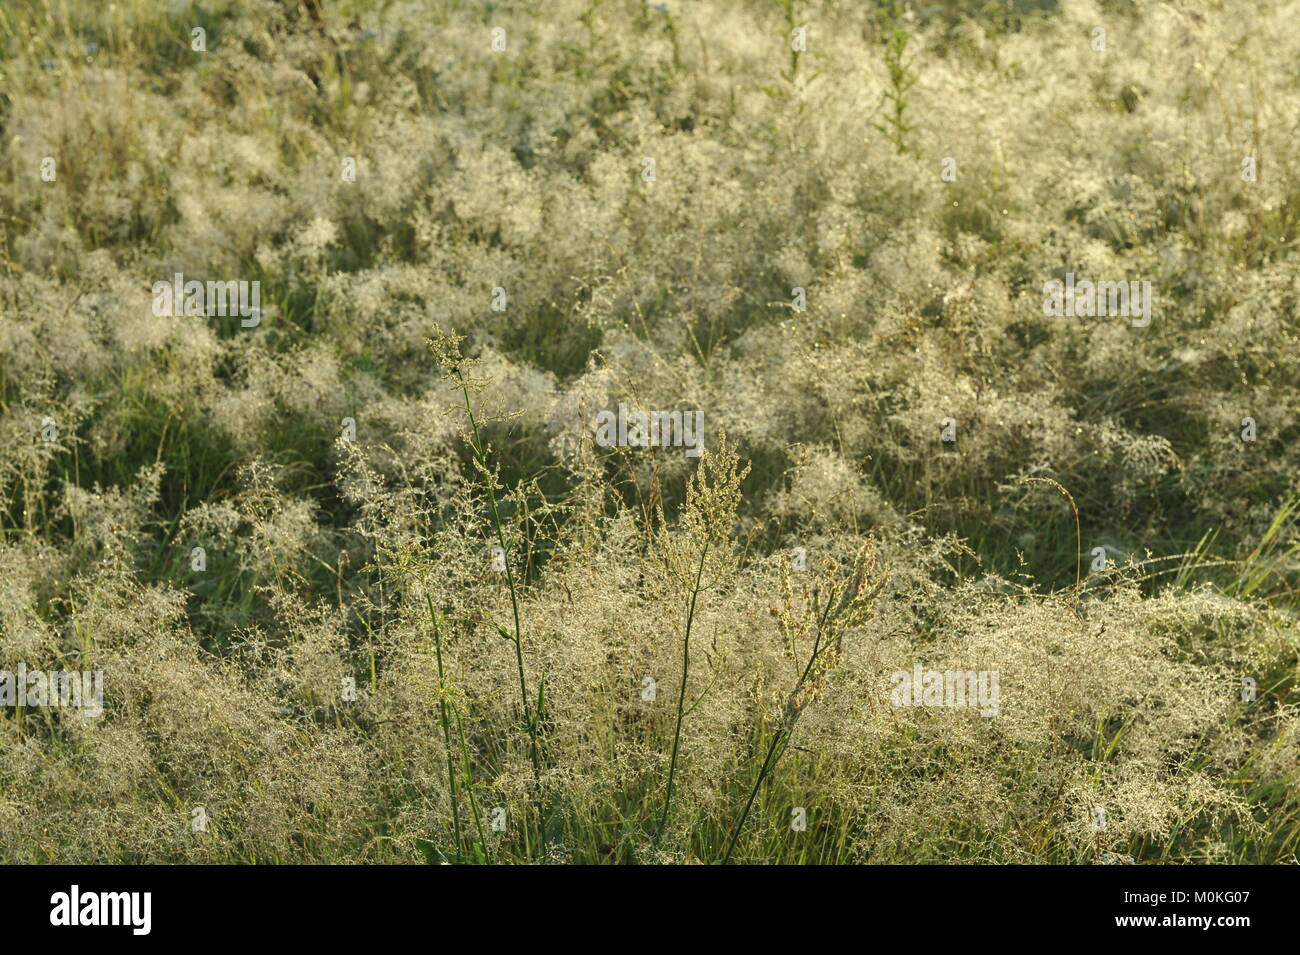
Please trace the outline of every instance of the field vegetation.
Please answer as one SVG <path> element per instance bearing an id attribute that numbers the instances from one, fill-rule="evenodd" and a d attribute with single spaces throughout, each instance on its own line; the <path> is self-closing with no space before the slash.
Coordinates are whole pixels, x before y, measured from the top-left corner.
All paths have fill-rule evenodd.
<path id="1" fill-rule="evenodd" d="M 849 2 L 845 0 L 550 0 L 540 3 L 451 0 L 5 0 L 0 18 L 0 670 L 103 671 L 104 711 L 0 705 L 0 861 L 33 863 L 1294 863 L 1300 838 L 1300 278 L 1300 40 L 1296 0 Z M 1066 277 L 1152 283 L 1152 320 L 1046 315 L 1043 285 Z M 703 413 L 704 448 L 602 446 L 592 422 L 617 407 Z M 895 705 L 893 675 L 915 669 L 997 673 L 998 709 Z M 257 281 L 261 317 L 155 314 L 155 282 Z"/>

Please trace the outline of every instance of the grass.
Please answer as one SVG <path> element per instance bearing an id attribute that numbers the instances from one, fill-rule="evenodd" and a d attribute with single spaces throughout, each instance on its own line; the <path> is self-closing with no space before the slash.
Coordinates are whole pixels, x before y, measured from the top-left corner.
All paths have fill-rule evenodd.
<path id="1" fill-rule="evenodd" d="M 1296 160 L 1290 142 L 1294 3 L 1100 10 L 1110 49 L 1091 48 L 1092 13 L 1050 4 L 720 2 L 667 10 L 635 0 L 564 0 L 550 7 L 325 3 L 159 5 L 22 0 L 0 13 L 0 669 L 103 669 L 106 715 L 95 721 L 58 707 L 0 706 L 0 860 L 44 862 L 765 864 L 1095 862 L 1112 852 L 1143 862 L 1294 863 L 1299 834 L 1296 667 L 1300 666 L 1296 320 Z M 1039 289 L 1068 270 L 1100 280 L 1150 279 L 1158 292 L 1152 325 L 1046 316 Z M 261 282 L 263 323 L 152 316 L 150 282 L 174 274 Z M 616 405 L 704 412 L 705 455 L 595 444 L 593 415 Z M 913 667 L 1001 674 L 1000 712 L 893 704 L 890 675 Z"/>

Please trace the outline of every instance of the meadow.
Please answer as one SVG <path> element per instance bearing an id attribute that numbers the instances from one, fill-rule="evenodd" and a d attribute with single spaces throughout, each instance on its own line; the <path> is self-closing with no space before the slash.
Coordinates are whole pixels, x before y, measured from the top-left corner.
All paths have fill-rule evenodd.
<path id="1" fill-rule="evenodd" d="M 1300 837 L 1300 153 L 1300 4 L 1293 0 L 783 0 L 470 2 L 466 0 L 5 0 L 0 12 L 0 855 L 4 863 L 903 864 L 1295 863 Z"/>

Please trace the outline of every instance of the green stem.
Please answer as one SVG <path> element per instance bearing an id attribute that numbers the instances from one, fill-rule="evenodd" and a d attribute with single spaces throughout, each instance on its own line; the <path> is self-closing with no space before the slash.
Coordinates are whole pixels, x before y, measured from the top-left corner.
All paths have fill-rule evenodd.
<path id="1" fill-rule="evenodd" d="M 528 693 L 522 647 L 522 631 L 517 589 L 495 492 L 495 479 L 488 466 L 479 428 L 473 414 L 467 386 L 457 369 L 456 374 L 460 384 L 473 437 L 472 446 L 477 464 L 482 473 L 495 533 L 505 559 L 505 570 L 512 608 L 516 664 L 522 708 L 530 741 L 530 758 L 532 766 L 535 809 L 537 817 L 539 851 L 543 840 L 544 814 L 541 784 L 541 764 L 538 731 L 541 702 L 540 693 L 537 712 L 533 710 Z"/>
<path id="2" fill-rule="evenodd" d="M 467 387 L 462 380 L 461 385 L 466 408 L 473 435 L 473 448 L 476 460 L 484 475 L 484 484 L 487 494 L 494 528 L 499 545 L 506 556 L 504 563 L 513 614 L 515 655 L 522 703 L 530 737 L 530 755 L 534 770 L 535 783 L 540 785 L 540 765 L 536 721 L 530 707 L 522 649 L 521 622 L 516 587 L 495 493 L 495 481 L 487 467 L 479 429 L 471 407 Z"/>
<path id="3" fill-rule="evenodd" d="M 784 725 L 778 728 L 762 764 L 756 780 L 738 820 L 733 826 L 723 861 L 724 866 L 729 862 L 757 795 L 764 781 L 775 771 L 776 765 L 784 751 L 783 741 L 787 742 L 792 736 L 800 711 L 797 705 L 798 694 L 812 672 L 813 667 L 822 652 L 822 642 L 825 635 L 825 626 L 837 592 L 832 587 L 824 610 L 818 624 L 816 639 L 808 660 L 790 696 Z"/>
<path id="4" fill-rule="evenodd" d="M 456 849 L 458 855 L 464 856 L 457 780 L 454 768 L 454 759 L 452 746 L 450 722 L 446 693 L 440 629 L 431 598 L 426 591 L 426 600 L 434 632 L 438 677 L 439 709 L 447 760 L 447 767 Z"/>
<path id="5" fill-rule="evenodd" d="M 660 820 L 656 839 L 661 835 L 666 825 L 674 789 L 675 773 L 680 743 L 680 737 L 684 714 L 684 707 L 689 667 L 689 643 L 697 599 L 708 547 L 707 539 L 702 549 L 689 605 L 683 644 L 683 659 L 682 674 L 677 705 L 675 730 L 664 804 Z"/>
<path id="6" fill-rule="evenodd" d="M 775 761 L 774 756 L 785 732 L 785 728 L 780 728 L 777 732 L 772 741 L 740 817 L 734 825 L 731 834 L 723 861 L 724 865 L 728 863 L 732 855 L 740 835 L 763 781 L 775 767 Z"/>

